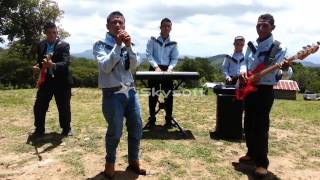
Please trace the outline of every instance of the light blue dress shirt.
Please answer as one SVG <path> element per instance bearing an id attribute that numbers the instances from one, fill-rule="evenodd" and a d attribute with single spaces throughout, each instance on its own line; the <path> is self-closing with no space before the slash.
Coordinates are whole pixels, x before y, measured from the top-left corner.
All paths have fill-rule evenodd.
<path id="1" fill-rule="evenodd" d="M 235 58 L 234 59 L 234 60 L 227 56 L 224 60 L 222 66 L 225 79 L 230 78 L 232 78 L 229 76 L 239 76 L 240 74 L 240 67 L 244 62 L 245 61 L 241 58 L 244 58 L 244 56 L 242 52 L 238 53 L 233 53 L 231 57 Z M 236 61 L 236 62 L 234 61 L 235 59 Z M 242 63 L 241 61 L 242 59 Z"/>
<path id="2" fill-rule="evenodd" d="M 172 70 L 176 65 L 177 64 L 179 52 L 178 51 L 177 44 L 175 41 L 171 41 L 169 36 L 168 38 L 164 40 L 160 35 L 157 39 L 153 37 L 148 41 L 147 46 L 146 52 L 146 56 L 151 66 L 155 68 L 159 65 L 168 66 L 168 69 Z"/>
<path id="3" fill-rule="evenodd" d="M 54 51 L 55 43 L 48 43 L 47 41 L 47 49 L 46 54 L 48 55 L 49 54 L 53 55 Z M 52 68 L 48 68 L 47 74 L 48 74 L 53 77 L 54 77 L 53 69 Z"/>
<path id="4" fill-rule="evenodd" d="M 110 88 L 122 86 L 132 86 L 134 80 L 132 75 L 131 70 L 135 70 L 141 62 L 141 58 L 135 52 L 132 46 L 131 47 L 127 47 L 122 44 L 121 46 L 117 45 L 115 40 L 113 36 L 107 32 L 105 40 L 98 41 L 94 44 L 93 49 L 93 54 L 98 63 L 99 71 L 99 76 L 98 83 L 100 88 Z M 130 64 L 130 69 L 128 70 L 125 69 L 125 62 L 126 56 L 129 56 Z"/>
<path id="5" fill-rule="evenodd" d="M 257 42 L 257 44 L 255 44 L 256 52 L 257 53 L 252 52 L 249 47 L 247 48 L 244 59 L 245 63 L 241 64 L 240 71 L 241 73 L 249 71 L 253 71 L 259 64 L 264 63 L 264 57 L 265 59 L 265 55 L 259 56 L 260 52 L 268 51 L 270 48 L 274 40 L 273 41 L 273 36 L 270 36 L 269 38 L 261 42 Z M 259 85 L 273 85 L 277 83 L 279 79 L 277 79 L 277 75 L 279 71 L 278 69 L 277 69 L 262 77 L 261 78 L 257 83 Z M 284 59 L 287 49 L 282 47 L 282 50 L 278 52 L 275 56 L 274 64 L 275 63 L 281 63 Z"/>

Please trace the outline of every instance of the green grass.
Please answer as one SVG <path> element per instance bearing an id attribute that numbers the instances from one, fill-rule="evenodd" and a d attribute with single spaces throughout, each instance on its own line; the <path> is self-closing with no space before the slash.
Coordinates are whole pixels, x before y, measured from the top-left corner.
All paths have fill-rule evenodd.
<path id="1" fill-rule="evenodd" d="M 320 113 L 319 109 L 320 105 L 320 101 L 305 101 L 302 99 L 302 95 L 299 95 L 297 101 L 287 100 L 276 100 L 274 103 L 272 110 L 272 117 L 277 118 L 286 118 L 290 119 L 292 118 L 300 120 L 302 119 L 304 121 L 301 123 L 306 123 L 320 125 Z"/>
<path id="2" fill-rule="evenodd" d="M 98 142 L 100 142 L 104 140 L 104 136 L 100 135 L 102 134 L 94 133 L 92 132 L 90 135 L 84 138 L 79 139 L 78 143 L 80 147 L 84 149 L 85 151 L 90 152 L 97 152 L 98 150 L 99 145 Z"/>
<path id="3" fill-rule="evenodd" d="M 70 152 L 70 153 L 62 155 L 61 157 L 63 161 L 64 162 L 70 165 L 72 169 L 72 173 L 75 175 L 85 175 L 85 171 L 84 167 L 83 162 L 81 159 L 82 157 L 82 153 L 76 152 Z"/>
<path id="4" fill-rule="evenodd" d="M 174 117 L 184 129 L 189 131 L 195 139 L 181 139 L 177 140 L 158 135 L 162 138 L 144 138 L 141 142 L 140 158 L 143 164 L 147 165 L 151 173 L 150 177 L 154 179 L 246 179 L 246 175 L 235 170 L 231 164 L 247 151 L 244 143 L 210 139 L 209 132 L 215 130 L 216 112 L 216 97 L 210 93 L 209 96 L 194 96 L 188 97 L 182 96 L 174 98 Z M 75 135 L 69 138 L 59 139 L 55 142 L 49 141 L 38 142 L 38 147 L 40 151 L 49 147 L 51 150 L 41 153 L 42 159 L 51 158 L 67 166 L 75 180 L 94 176 L 91 172 L 100 172 L 104 162 L 105 151 L 104 138 L 107 125 L 101 111 L 101 89 L 78 88 L 73 90 L 72 102 L 72 127 Z M 316 172 L 320 172 L 320 110 L 320 101 L 304 101 L 300 94 L 297 101 L 285 100 L 275 100 L 271 115 L 271 122 L 269 144 L 269 155 L 271 159 L 288 158 L 293 165 L 289 167 L 284 165 L 270 170 L 275 174 L 279 173 L 280 178 L 287 179 L 292 178 L 289 173 L 297 168 L 305 169 Z M 16 158 L 25 160 L 19 165 L 18 170 L 28 169 L 28 165 L 36 163 L 37 159 L 34 153 L 34 146 L 26 143 L 29 134 L 33 129 L 33 107 L 36 90 L 32 89 L 20 90 L 0 90 L 0 144 L 0 159 L 6 157 L 7 154 L 16 154 Z M 46 133 L 61 132 L 58 121 L 58 112 L 53 98 L 46 119 Z M 127 133 L 124 125 L 123 135 L 118 148 L 117 167 L 124 171 L 127 161 Z M 148 98 L 140 95 L 141 112 L 144 125 L 148 117 Z M 0 177 L 15 179 L 14 170 L 9 167 L 13 165 L 9 162 L 0 162 L 8 165 L 7 172 L 0 175 Z M 164 123 L 164 114 L 161 110 L 156 120 L 159 125 Z M 166 132 L 170 135 L 179 136 L 173 129 Z M 93 165 L 83 160 L 92 158 Z M 62 173 L 57 179 L 68 178 Z M 0 168 L 2 174 L 2 166 L 0 163 Z M 276 162 L 271 160 L 271 165 Z M 17 159 L 12 162 L 19 162 Z"/>

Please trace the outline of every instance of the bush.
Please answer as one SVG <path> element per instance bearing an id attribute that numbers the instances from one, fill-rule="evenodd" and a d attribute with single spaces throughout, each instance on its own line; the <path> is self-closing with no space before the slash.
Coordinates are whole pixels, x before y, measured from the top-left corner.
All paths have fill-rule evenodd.
<path id="1" fill-rule="evenodd" d="M 0 89 L 29 88 L 34 88 L 37 77 L 34 77 L 32 67 L 36 61 L 32 60 L 22 59 L 14 55 L 8 55 L 7 50 L 0 50 Z M 184 85 L 186 87 L 197 87 L 201 84 L 208 81 L 212 82 L 223 81 L 223 74 L 220 67 L 220 64 L 214 64 L 209 62 L 207 58 L 198 58 L 192 59 L 186 58 L 179 60 L 175 70 L 180 71 L 194 71 L 199 72 L 201 78 L 197 81 L 186 81 Z M 70 69 L 74 83 L 72 87 L 98 87 L 98 66 L 96 61 L 83 58 L 76 58 L 72 57 L 71 62 Z M 307 89 L 316 92 L 320 92 L 320 68 L 311 68 L 302 66 L 300 63 L 293 64 L 293 71 L 294 71 L 292 79 L 298 82 L 298 83 L 302 93 Z M 144 62 L 138 69 L 139 71 L 148 70 L 149 66 L 148 62 Z"/>
<path id="2" fill-rule="evenodd" d="M 72 58 L 71 62 L 70 69 L 72 75 L 73 81 L 73 87 L 97 87 L 98 85 L 98 66 L 96 61 L 91 60 L 83 58 Z"/>
<path id="3" fill-rule="evenodd" d="M 1 89 L 24 88 L 30 88 L 35 86 L 35 83 L 36 79 L 33 74 L 32 64 L 28 61 L 26 60 L 22 60 L 16 57 L 12 57 L 5 55 L 1 54 L 0 59 L 0 85 Z"/>

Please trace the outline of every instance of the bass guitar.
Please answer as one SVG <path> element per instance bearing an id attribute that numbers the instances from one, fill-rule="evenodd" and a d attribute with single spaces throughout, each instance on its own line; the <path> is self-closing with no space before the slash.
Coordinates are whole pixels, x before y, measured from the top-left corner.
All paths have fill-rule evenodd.
<path id="1" fill-rule="evenodd" d="M 270 66 L 266 67 L 267 66 L 263 63 L 257 66 L 255 70 L 247 72 L 247 79 L 245 83 L 244 81 L 239 78 L 238 83 L 237 81 L 236 98 L 238 100 L 244 100 L 248 94 L 249 94 L 256 91 L 257 89 L 255 86 L 255 84 L 260 78 L 273 71 L 277 69 L 281 68 L 284 63 L 284 62 L 280 63 L 276 63 Z M 293 56 L 286 59 L 287 63 L 289 63 L 295 60 L 303 60 L 308 56 L 318 51 L 320 44 L 320 42 L 316 42 L 318 43 L 314 45 L 309 45 L 305 47 L 303 47 L 303 49 Z"/>

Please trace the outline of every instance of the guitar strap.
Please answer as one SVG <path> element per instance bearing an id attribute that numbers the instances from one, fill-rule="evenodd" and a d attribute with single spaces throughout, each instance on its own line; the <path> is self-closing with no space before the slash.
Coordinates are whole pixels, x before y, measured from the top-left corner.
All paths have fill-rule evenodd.
<path id="1" fill-rule="evenodd" d="M 236 64 L 240 64 L 244 61 L 244 57 L 243 56 L 240 60 L 234 59 L 236 58 L 229 56 L 231 55 L 225 55 L 225 57 L 229 59 L 235 63 Z"/>
<path id="2" fill-rule="evenodd" d="M 274 63 L 276 54 L 282 50 L 282 48 L 280 46 L 281 43 L 279 41 L 275 40 L 274 40 L 272 44 L 269 49 L 269 50 L 261 52 L 259 52 L 258 57 L 263 56 L 265 56 L 264 60 L 264 64 L 267 66 L 268 66 Z M 253 54 L 255 54 L 257 50 L 251 41 L 250 40 L 247 44 L 250 50 Z"/>
<path id="3" fill-rule="evenodd" d="M 275 40 L 272 44 L 268 51 L 258 53 L 258 57 L 263 56 L 264 56 L 264 62 L 258 65 L 254 71 L 253 72 L 253 73 L 257 73 L 262 71 L 263 70 L 268 66 L 274 63 L 275 63 L 276 58 L 275 57 L 278 52 L 282 50 L 280 47 L 280 42 Z M 248 83 L 248 84 L 237 89 L 236 94 L 236 99 L 241 100 L 243 100 L 246 96 L 252 92 L 256 91 L 256 86 L 255 88 L 252 84 Z M 251 42 L 251 47 L 248 42 L 248 46 L 253 53 L 257 51 Z"/>
<path id="4" fill-rule="evenodd" d="M 250 40 L 247 44 L 253 54 L 255 54 L 257 50 L 256 49 L 252 42 Z"/>
<path id="5" fill-rule="evenodd" d="M 282 48 L 280 46 L 281 43 L 279 41 L 275 40 L 274 41 L 271 46 L 269 50 L 265 52 L 260 52 L 258 56 L 265 55 L 264 62 L 265 66 L 270 66 L 270 65 L 275 63 L 276 59 L 275 58 L 276 54 L 282 50 Z"/>
<path id="6" fill-rule="evenodd" d="M 272 44 L 269 50 L 264 52 L 260 52 L 258 56 L 265 55 L 264 61 L 263 63 L 265 67 L 265 68 L 269 66 L 275 63 L 276 59 L 275 57 L 277 53 L 281 51 L 283 49 L 280 46 L 281 43 L 279 41 L 275 40 Z M 277 73 L 275 78 L 276 78 L 277 82 L 278 81 L 282 78 L 282 73 Z M 261 70 L 265 69 L 264 68 L 262 69 Z"/>
<path id="7" fill-rule="evenodd" d="M 270 47 L 269 50 L 265 51 L 259 52 L 257 56 L 260 57 L 260 56 L 264 56 L 264 61 L 257 66 L 252 72 L 257 73 L 262 71 L 266 68 L 273 64 L 275 64 L 276 58 L 275 59 L 276 54 L 282 50 L 280 46 L 280 42 L 275 40 Z"/>

